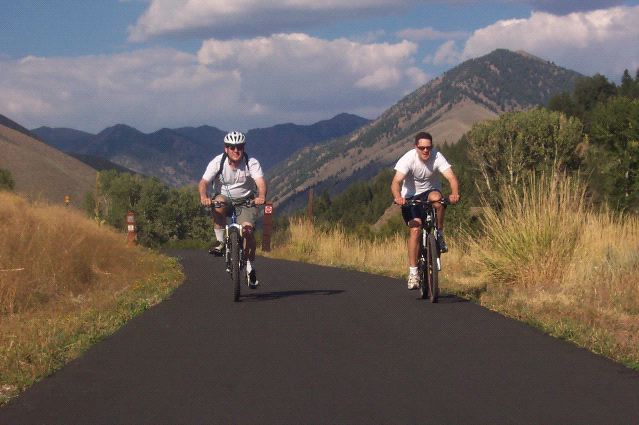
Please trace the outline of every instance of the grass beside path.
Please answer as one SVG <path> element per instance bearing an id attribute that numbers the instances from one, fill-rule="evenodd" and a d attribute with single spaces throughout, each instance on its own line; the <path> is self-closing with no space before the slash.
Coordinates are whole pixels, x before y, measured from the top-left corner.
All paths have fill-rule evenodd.
<path id="1" fill-rule="evenodd" d="M 577 181 L 563 178 L 544 178 L 531 181 L 523 192 L 509 188 L 500 195 L 504 208 L 499 210 L 488 206 L 484 207 L 483 233 L 452 238 L 448 236 L 449 253 L 442 255 L 443 269 L 440 274 L 441 290 L 473 300 L 488 308 L 537 327 L 552 335 L 566 340 L 639 370 L 639 218 L 594 210 L 586 203 L 584 187 Z M 321 231 L 308 220 L 291 221 L 288 242 L 274 249 L 268 256 L 361 270 L 405 279 L 407 271 L 406 234 L 376 241 L 363 241 L 341 230 Z"/>
<path id="2" fill-rule="evenodd" d="M 79 355 L 92 345 L 114 332 L 128 320 L 164 299 L 183 281 L 183 273 L 177 261 L 140 247 L 127 248 L 125 235 L 86 219 L 81 212 L 68 208 L 43 204 L 32 205 L 20 197 L 0 191 L 0 406 L 31 384 L 55 371 Z"/>

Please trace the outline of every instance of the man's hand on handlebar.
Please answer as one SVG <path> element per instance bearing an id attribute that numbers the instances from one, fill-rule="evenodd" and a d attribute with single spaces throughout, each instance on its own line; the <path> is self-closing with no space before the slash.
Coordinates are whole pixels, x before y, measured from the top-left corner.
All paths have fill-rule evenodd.
<path id="1" fill-rule="evenodd" d="M 255 205 L 263 205 L 265 202 L 265 198 L 263 197 L 258 197 L 260 196 L 256 197 L 255 196 L 254 201 L 253 199 Z"/>
<path id="2" fill-rule="evenodd" d="M 210 198 L 206 197 L 201 197 L 200 200 L 201 204 L 205 206 L 210 206 L 212 202 L 212 200 Z"/>
<path id="3" fill-rule="evenodd" d="M 406 199 L 400 196 L 401 197 L 395 197 L 394 199 L 394 203 L 398 205 L 404 205 L 406 203 Z"/>
<path id="4" fill-rule="evenodd" d="M 456 204 L 460 199 L 460 195 L 458 194 L 453 194 L 449 195 L 448 199 L 451 204 Z"/>

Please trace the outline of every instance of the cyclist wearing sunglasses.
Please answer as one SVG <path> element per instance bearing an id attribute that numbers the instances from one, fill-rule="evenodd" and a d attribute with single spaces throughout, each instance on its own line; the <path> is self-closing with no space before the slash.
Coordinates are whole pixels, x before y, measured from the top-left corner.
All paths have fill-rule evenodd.
<path id="1" fill-rule="evenodd" d="M 450 203 L 455 204 L 460 200 L 458 181 L 450 165 L 441 153 L 433 148 L 433 138 L 428 132 L 420 132 L 414 138 L 415 147 L 401 157 L 394 168 L 396 172 L 391 183 L 391 190 L 395 203 L 402 206 L 402 215 L 409 229 L 408 248 L 409 271 L 408 280 L 408 289 L 419 289 L 419 280 L 417 268 L 417 259 L 421 224 L 420 211 L 415 207 L 409 207 L 405 206 L 407 200 L 417 199 L 434 202 L 433 206 L 436 210 L 438 228 L 440 233 L 438 236 L 441 252 L 447 252 L 448 248 L 445 243 L 443 235 L 445 207 L 437 201 L 442 199 L 441 186 L 439 174 L 443 175 L 451 186 Z"/>
<path id="2" fill-rule="evenodd" d="M 212 201 L 207 192 L 209 184 L 213 183 L 214 200 L 223 202 L 227 205 L 230 201 L 237 202 L 253 198 L 254 206 L 248 207 L 243 207 L 238 211 L 237 222 L 242 225 L 246 246 L 245 252 L 247 257 L 246 268 L 251 288 L 257 287 L 258 283 L 254 266 L 256 241 L 253 233 L 257 211 L 256 205 L 264 204 L 267 190 L 263 172 L 257 159 L 249 157 L 245 151 L 246 138 L 244 134 L 238 131 L 232 131 L 224 137 L 224 153 L 217 155 L 208 165 L 199 185 L 199 192 L 202 205 L 209 206 Z M 226 206 L 213 209 L 213 221 L 216 239 L 209 249 L 210 254 L 222 255 L 224 247 L 224 230 L 229 210 Z"/>

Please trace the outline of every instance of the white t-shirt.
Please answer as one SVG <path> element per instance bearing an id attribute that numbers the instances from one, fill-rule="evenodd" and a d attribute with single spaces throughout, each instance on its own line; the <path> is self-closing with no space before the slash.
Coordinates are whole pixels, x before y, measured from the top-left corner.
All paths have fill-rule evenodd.
<path id="1" fill-rule="evenodd" d="M 428 190 L 436 189 L 441 190 L 441 184 L 439 174 L 452 167 L 438 150 L 432 150 L 430 157 L 424 163 L 419 157 L 415 149 L 411 149 L 399 159 L 394 169 L 405 175 L 402 185 L 401 196 L 405 198 L 420 194 Z"/>
<path id="2" fill-rule="evenodd" d="M 234 199 L 239 199 L 247 197 L 254 193 L 254 180 L 263 177 L 263 173 L 259 162 L 254 158 L 249 158 L 247 170 L 245 158 L 242 156 L 236 169 L 230 168 L 228 156 L 225 160 L 222 172 L 214 184 L 215 193 L 220 193 L 228 197 L 230 192 L 230 197 Z M 202 179 L 210 182 L 217 173 L 219 169 L 223 154 L 219 154 L 208 165 Z"/>

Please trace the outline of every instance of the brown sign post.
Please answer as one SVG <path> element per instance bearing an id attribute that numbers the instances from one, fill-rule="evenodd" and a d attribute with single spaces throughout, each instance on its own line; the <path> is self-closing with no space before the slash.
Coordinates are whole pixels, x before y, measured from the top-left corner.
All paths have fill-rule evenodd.
<path id="1" fill-rule="evenodd" d="M 135 222 L 135 214 L 133 211 L 129 211 L 126 216 L 127 234 L 127 246 L 133 246 L 137 244 L 137 232 Z"/>
<path id="2" fill-rule="evenodd" d="M 270 245 L 272 228 L 273 214 L 273 202 L 266 202 L 264 208 L 263 229 L 262 246 L 262 250 L 266 252 L 270 251 Z"/>
<path id="3" fill-rule="evenodd" d="M 312 220 L 313 216 L 313 211 L 314 193 L 314 189 L 315 188 L 311 187 L 308 192 L 307 213 L 307 218 Z"/>

